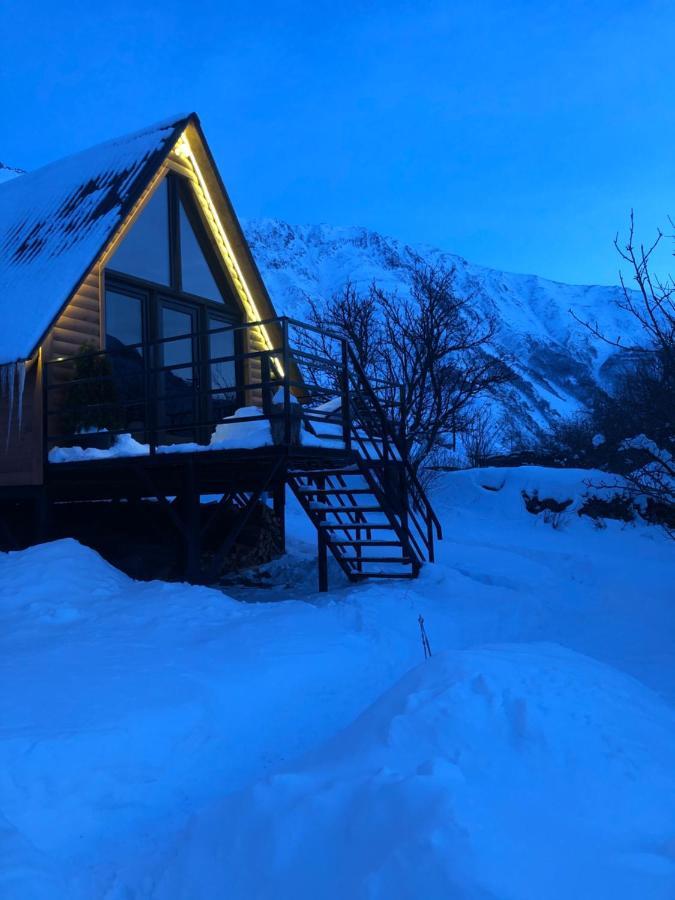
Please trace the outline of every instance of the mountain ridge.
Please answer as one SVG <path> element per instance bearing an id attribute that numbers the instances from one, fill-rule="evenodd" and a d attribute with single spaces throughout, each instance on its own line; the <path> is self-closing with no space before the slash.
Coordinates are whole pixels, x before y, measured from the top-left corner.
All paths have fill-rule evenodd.
<path id="1" fill-rule="evenodd" d="M 609 388 L 621 364 L 620 351 L 598 340 L 572 316 L 571 309 L 583 320 L 593 320 L 608 337 L 622 335 L 628 343 L 639 340 L 639 332 L 633 320 L 615 305 L 622 295 L 621 286 L 569 285 L 534 275 L 509 273 L 471 263 L 463 257 L 429 245 L 413 245 L 360 226 L 294 225 L 271 218 L 243 221 L 243 226 L 255 258 L 279 313 L 301 318 L 308 316 L 308 298 L 326 300 L 351 280 L 357 290 L 366 290 L 374 280 L 383 289 L 405 295 L 410 286 L 410 267 L 415 258 L 455 270 L 455 291 L 469 298 L 478 309 L 496 316 L 498 329 L 489 351 L 505 361 L 514 372 L 513 382 L 497 390 L 489 404 L 502 449 L 536 439 L 558 422 L 588 410 L 600 390 Z"/>

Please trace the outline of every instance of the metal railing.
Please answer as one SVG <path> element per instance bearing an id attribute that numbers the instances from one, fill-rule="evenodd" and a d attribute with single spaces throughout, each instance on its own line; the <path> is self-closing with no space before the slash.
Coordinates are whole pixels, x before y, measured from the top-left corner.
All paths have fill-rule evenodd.
<path id="1" fill-rule="evenodd" d="M 369 380 L 347 338 L 285 316 L 261 321 L 225 326 L 145 342 L 89 351 L 44 363 L 44 428 L 46 454 L 55 447 L 72 447 L 129 434 L 152 454 L 169 451 L 178 444 L 208 445 L 215 429 L 225 421 L 239 424 L 269 421 L 272 443 L 289 446 L 301 443 L 300 431 L 314 432 L 317 444 L 354 451 L 373 469 L 384 494 L 392 495 L 391 470 L 396 474 L 400 514 L 433 559 L 433 535 L 441 536 L 440 524 L 409 461 L 403 393 L 396 385 L 380 385 Z M 218 355 L 209 352 L 218 337 L 228 338 L 234 352 Z M 261 349 L 262 328 L 273 344 Z"/>

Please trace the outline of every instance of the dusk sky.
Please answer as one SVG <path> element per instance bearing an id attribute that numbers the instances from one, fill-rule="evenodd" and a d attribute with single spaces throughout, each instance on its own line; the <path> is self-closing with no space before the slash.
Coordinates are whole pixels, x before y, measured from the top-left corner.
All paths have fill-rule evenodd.
<path id="1" fill-rule="evenodd" d="M 561 2 L 502 0 L 459 2 L 315 3 L 140 2 L 10 3 L 0 2 L 1 162 L 29 169 L 182 111 L 197 111 L 240 217 L 277 217 L 293 223 L 360 224 L 410 242 L 431 243 L 485 265 L 575 282 L 614 283 L 618 277 L 612 240 L 634 206 L 641 231 L 647 237 L 675 211 L 675 4 L 672 0 Z"/>

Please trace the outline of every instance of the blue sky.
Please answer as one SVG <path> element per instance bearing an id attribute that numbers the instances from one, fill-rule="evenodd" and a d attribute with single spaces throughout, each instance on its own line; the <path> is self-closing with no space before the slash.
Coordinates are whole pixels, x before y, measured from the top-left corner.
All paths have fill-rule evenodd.
<path id="1" fill-rule="evenodd" d="M 618 265 L 610 242 L 633 206 L 645 237 L 675 212 L 675 2 L 671 0 L 528 2 L 521 0 L 442 2 L 245 3 L 202 0 L 156 3 L 116 0 L 115 4 L 0 2 L 0 100 L 4 114 L 0 140 L 0 160 L 28 169 L 180 111 L 197 110 L 239 214 L 243 217 L 273 216 L 297 223 L 361 224 L 412 242 L 432 243 L 486 265 L 576 282 L 615 283 Z"/>

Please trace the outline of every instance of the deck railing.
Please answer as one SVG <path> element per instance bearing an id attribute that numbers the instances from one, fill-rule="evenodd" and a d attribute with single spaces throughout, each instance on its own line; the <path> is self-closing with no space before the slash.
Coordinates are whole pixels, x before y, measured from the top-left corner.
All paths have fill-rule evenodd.
<path id="1" fill-rule="evenodd" d="M 385 491 L 390 470 L 398 480 L 403 516 L 417 515 L 421 542 L 433 549 L 433 531 L 440 537 L 440 525 L 413 468 L 409 464 L 403 395 L 397 385 L 375 383 L 367 377 L 350 342 L 339 334 L 285 316 L 258 322 L 231 325 L 139 343 L 86 352 L 49 361 L 44 365 L 44 426 L 46 453 L 55 447 L 89 446 L 127 434 L 146 446 L 149 455 L 168 451 L 180 444 L 208 445 L 215 428 L 226 420 L 242 424 L 268 421 L 274 443 L 291 447 L 299 442 L 300 429 L 313 429 L 320 445 L 323 434 L 327 443 L 357 452 L 361 458 L 378 470 Z M 221 337 L 228 341 L 234 352 L 219 355 L 209 352 Z M 259 337 L 264 331 L 272 344 L 261 350 Z M 236 420 L 229 418 L 237 410 Z"/>

